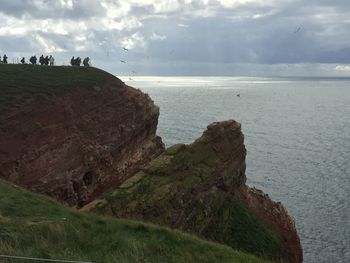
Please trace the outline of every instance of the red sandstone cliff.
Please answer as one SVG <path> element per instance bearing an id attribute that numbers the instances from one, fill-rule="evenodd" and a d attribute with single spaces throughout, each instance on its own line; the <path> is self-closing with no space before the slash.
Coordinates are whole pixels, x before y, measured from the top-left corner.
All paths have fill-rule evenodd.
<path id="1" fill-rule="evenodd" d="M 25 97 L 26 101 L 20 108 L 9 107 L 1 111 L 0 120 L 0 177 L 14 183 L 34 191 L 47 194 L 59 200 L 74 206 L 80 206 L 91 200 L 97 195 L 119 184 L 139 170 L 153 158 L 160 154 L 165 149 L 160 137 L 156 136 L 156 131 L 159 113 L 159 109 L 148 96 L 139 91 L 127 86 L 118 79 L 108 74 L 98 70 L 99 83 L 92 85 L 82 82 L 75 74 L 92 74 L 97 73 L 91 69 L 81 72 L 85 69 L 68 69 L 67 74 L 72 74 L 76 81 L 67 84 L 70 88 L 53 95 L 43 96 L 36 96 L 36 86 L 31 87 L 30 92 L 24 93 L 22 88 L 15 88 L 28 84 L 29 78 L 25 82 L 20 78 L 14 78 L 8 81 L 10 86 L 0 86 L 0 93 L 7 91 L 8 100 Z M 52 90 L 47 87 L 43 89 Z"/>

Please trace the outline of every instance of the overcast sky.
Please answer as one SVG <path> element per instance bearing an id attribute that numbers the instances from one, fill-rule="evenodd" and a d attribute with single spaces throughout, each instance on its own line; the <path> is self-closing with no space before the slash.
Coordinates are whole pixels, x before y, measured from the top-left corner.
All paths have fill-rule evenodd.
<path id="1" fill-rule="evenodd" d="M 17 57 L 45 54 L 54 55 L 58 64 L 68 64 L 71 56 L 91 57 L 93 65 L 105 69 L 114 74 L 127 75 L 240 75 L 259 76 L 263 75 L 350 76 L 350 0 L 344 0 L 114 0 L 0 0 L 0 55 L 7 54 L 10 62 L 15 61 Z"/>

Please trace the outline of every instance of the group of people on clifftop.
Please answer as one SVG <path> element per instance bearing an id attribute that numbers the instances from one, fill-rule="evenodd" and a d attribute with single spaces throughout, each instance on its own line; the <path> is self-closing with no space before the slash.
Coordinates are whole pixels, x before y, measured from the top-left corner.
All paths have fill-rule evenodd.
<path id="1" fill-rule="evenodd" d="M 52 55 L 44 57 L 42 54 L 39 58 L 39 64 L 42 65 L 50 66 L 54 66 L 54 62 L 55 60 L 53 56 Z M 36 65 L 37 63 L 37 57 L 35 56 L 31 56 L 29 60 L 32 65 Z M 23 64 L 26 64 L 24 56 L 21 60 L 22 65 Z"/>
<path id="2" fill-rule="evenodd" d="M 29 63 L 33 65 L 37 65 L 37 64 L 49 66 L 54 66 L 55 64 L 55 60 L 53 56 L 52 55 L 48 56 L 41 55 L 38 61 L 38 58 L 34 55 L 29 58 Z M 70 62 L 71 66 L 79 66 L 83 63 L 83 66 L 87 67 L 91 66 L 91 61 L 89 57 L 85 57 L 82 62 L 81 57 L 76 57 L 76 59 L 73 55 Z M 0 55 L 0 64 L 8 64 L 8 58 L 6 54 L 4 54 L 2 60 Z M 20 61 L 17 57 L 17 63 L 23 64 L 28 64 L 25 57 L 22 57 Z M 15 63 L 16 63 L 16 62 L 12 62 Z"/>
<path id="3" fill-rule="evenodd" d="M 73 66 L 80 66 L 82 61 L 81 62 L 81 58 L 80 57 L 74 58 L 74 55 L 71 59 L 70 64 Z M 88 57 L 84 58 L 83 63 L 84 66 L 86 67 L 90 66 L 90 59 L 91 58 Z"/>
<path id="4" fill-rule="evenodd" d="M 54 66 L 54 62 L 55 60 L 53 56 L 52 55 L 44 57 L 42 54 L 39 59 L 39 64 L 42 65 L 47 65 Z M 29 61 L 32 65 L 36 65 L 37 63 L 37 58 L 35 55 L 30 57 Z M 6 53 L 3 57 L 2 61 L 0 55 L 0 63 L 4 64 L 8 64 L 8 60 L 7 62 L 8 56 L 7 58 Z M 26 57 L 22 57 L 20 61 L 19 62 L 17 57 L 17 63 L 26 64 L 27 64 L 25 58 Z M 15 63 L 14 61 L 13 63 Z"/>

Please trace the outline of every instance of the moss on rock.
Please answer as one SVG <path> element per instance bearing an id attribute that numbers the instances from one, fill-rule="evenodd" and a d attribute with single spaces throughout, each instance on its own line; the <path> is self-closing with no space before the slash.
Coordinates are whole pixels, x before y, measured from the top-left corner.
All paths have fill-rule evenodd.
<path id="1" fill-rule="evenodd" d="M 238 123 L 232 121 L 219 124 L 217 128 L 210 126 L 203 136 L 190 145 L 176 145 L 168 149 L 161 155 L 150 163 L 143 171 L 126 181 L 118 188 L 106 196 L 108 202 L 104 204 L 106 211 L 98 207 L 92 212 L 99 213 L 112 210 L 115 217 L 131 218 L 168 226 L 192 233 L 204 238 L 219 242 L 241 250 L 271 259 L 280 258 L 280 241 L 278 235 L 244 206 L 240 199 L 241 189 L 245 183 L 245 158 L 246 152 L 243 142 L 243 136 Z"/>

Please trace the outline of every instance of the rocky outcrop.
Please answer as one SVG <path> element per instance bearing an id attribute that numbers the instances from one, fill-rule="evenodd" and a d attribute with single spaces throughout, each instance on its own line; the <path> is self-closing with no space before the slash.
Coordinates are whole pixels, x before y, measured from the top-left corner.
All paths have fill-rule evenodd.
<path id="1" fill-rule="evenodd" d="M 246 186 L 245 165 L 246 150 L 240 124 L 232 120 L 223 122 L 211 124 L 199 139 L 190 145 L 175 145 L 154 160 L 140 172 L 126 181 L 117 189 L 105 195 L 103 198 L 84 208 L 99 214 L 108 214 L 116 217 L 127 218 L 151 222 L 176 228 L 242 250 L 270 259 L 292 262 L 302 262 L 302 251 L 299 238 L 293 220 L 282 205 L 274 202 L 260 191 Z"/>
<path id="2" fill-rule="evenodd" d="M 300 239 L 296 232 L 295 222 L 283 205 L 279 202 L 275 202 L 270 199 L 268 195 L 264 193 L 260 190 L 255 188 L 246 187 L 243 188 L 244 197 L 243 202 L 247 208 L 251 211 L 259 218 L 265 222 L 277 233 L 280 238 L 281 245 L 282 251 L 281 251 L 284 258 L 288 258 L 290 262 L 302 262 L 303 260 Z"/>
<path id="3" fill-rule="evenodd" d="M 0 95 L 7 97 L 7 102 L 0 101 L 0 165 L 0 177 L 6 180 L 37 192 L 44 193 L 73 206 L 81 206 L 107 190 L 117 186 L 142 168 L 153 158 L 159 155 L 164 149 L 164 145 L 156 133 L 159 109 L 147 95 L 126 85 L 118 79 L 109 74 L 96 69 L 57 67 L 51 68 L 24 66 L 20 70 L 31 70 L 29 77 L 13 77 L 6 82 L 1 82 Z M 51 80 L 46 85 L 47 79 Z M 21 100 L 20 106 L 16 105 Z"/>

